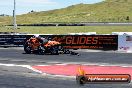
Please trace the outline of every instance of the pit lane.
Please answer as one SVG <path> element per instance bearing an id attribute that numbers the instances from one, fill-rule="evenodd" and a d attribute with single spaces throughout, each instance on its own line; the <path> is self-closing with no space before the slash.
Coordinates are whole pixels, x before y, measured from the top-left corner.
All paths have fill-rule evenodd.
<path id="1" fill-rule="evenodd" d="M 75 51 L 81 54 L 80 55 L 80 56 L 66 54 L 56 55 L 42 55 L 28 54 L 24 54 L 24 52 L 22 48 L 0 48 L 0 63 L 8 64 L 27 65 L 43 65 L 68 63 L 81 64 L 89 64 L 108 65 L 116 65 L 127 66 L 131 66 L 132 62 L 132 58 L 131 60 L 132 54 L 130 53 L 117 53 L 114 51 L 105 51 L 107 52 L 101 51 L 90 51 L 86 52 L 80 51 Z M 40 74 L 34 72 L 30 70 L 25 69 L 20 67 L 21 68 L 16 67 L 10 68 L 12 67 L 1 66 L 0 71 L 0 84 L 1 88 L 42 88 L 46 87 L 57 88 L 79 88 L 81 87 L 77 85 L 74 79 L 61 78 L 59 80 L 58 77 L 54 78 L 55 77 L 50 77 L 44 76 Z M 89 84 L 82 87 L 80 88 L 88 88 L 86 87 L 95 88 L 128 88 L 132 87 L 132 84 L 100 84 Z"/>

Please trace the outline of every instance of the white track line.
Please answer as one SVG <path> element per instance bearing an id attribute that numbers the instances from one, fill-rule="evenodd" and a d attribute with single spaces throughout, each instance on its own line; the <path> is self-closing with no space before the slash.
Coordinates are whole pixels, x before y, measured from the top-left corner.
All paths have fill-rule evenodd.
<path id="1" fill-rule="evenodd" d="M 33 68 L 29 65 L 22 65 L 10 64 L 4 64 L 0 63 L 0 67 L 1 66 L 14 67 L 23 67 L 31 70 L 38 73 L 42 73 L 42 72 Z"/>
<path id="2" fill-rule="evenodd" d="M 107 63 L 79 63 L 75 62 L 65 63 L 56 62 L 58 63 L 54 63 L 49 65 L 35 65 L 38 66 L 45 66 L 58 65 L 72 65 L 70 64 L 79 65 L 87 65 L 94 66 L 92 65 L 97 66 L 112 66 L 125 67 L 132 67 L 132 65 L 128 64 L 114 64 L 114 65 Z M 58 64 L 59 63 L 61 64 Z"/>

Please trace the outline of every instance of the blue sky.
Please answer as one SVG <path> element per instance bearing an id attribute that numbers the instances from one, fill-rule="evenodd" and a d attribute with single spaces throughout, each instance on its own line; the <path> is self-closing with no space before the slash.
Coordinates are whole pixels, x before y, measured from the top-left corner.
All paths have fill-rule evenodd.
<path id="1" fill-rule="evenodd" d="M 16 14 L 22 14 L 27 13 L 32 10 L 37 11 L 44 11 L 56 9 L 62 8 L 72 5 L 81 3 L 85 3 L 90 4 L 100 2 L 105 0 L 16 0 L 16 5 L 17 9 L 16 10 Z M 12 15 L 13 5 L 13 1 L 15 0 L 0 0 L 0 14 L 5 14 Z"/>

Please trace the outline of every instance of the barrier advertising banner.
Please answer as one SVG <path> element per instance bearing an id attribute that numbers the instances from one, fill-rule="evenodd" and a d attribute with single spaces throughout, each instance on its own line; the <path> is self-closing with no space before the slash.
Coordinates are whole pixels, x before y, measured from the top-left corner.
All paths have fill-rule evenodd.
<path id="1" fill-rule="evenodd" d="M 60 42 L 63 47 L 70 49 L 94 49 L 109 50 L 117 50 L 118 48 L 118 35 L 40 35 L 40 36 L 45 38 L 49 40 L 54 40 Z M 4 45 L 3 46 L 7 45 L 22 46 L 24 45 L 26 40 L 33 36 L 34 35 L 0 35 L 0 45 Z"/>
<path id="2" fill-rule="evenodd" d="M 59 36 L 52 36 L 52 40 L 55 40 L 60 42 L 65 48 L 76 49 L 95 49 L 110 50 L 117 50 L 118 46 L 118 36 L 116 35 L 64 35 L 66 36 L 62 35 L 57 35 Z"/>

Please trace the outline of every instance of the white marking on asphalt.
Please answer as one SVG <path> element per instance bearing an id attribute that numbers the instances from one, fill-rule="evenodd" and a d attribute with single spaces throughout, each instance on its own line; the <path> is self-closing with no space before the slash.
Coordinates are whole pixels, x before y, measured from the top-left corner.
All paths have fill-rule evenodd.
<path id="1" fill-rule="evenodd" d="M 50 66 L 48 65 L 36 65 L 39 66 Z"/>
<path id="2" fill-rule="evenodd" d="M 41 75 L 44 75 L 52 77 L 56 77 L 69 78 L 76 78 L 76 76 L 72 76 L 60 75 L 49 74 L 46 73 Z"/>
<path id="3" fill-rule="evenodd" d="M 27 66 L 29 67 L 25 67 L 35 72 L 42 74 L 43 72 L 36 69 L 30 66 Z"/>
<path id="4" fill-rule="evenodd" d="M 128 64 L 112 64 L 114 65 L 107 63 L 91 63 L 77 62 L 69 62 L 65 63 L 61 62 L 57 62 L 55 63 L 49 63 L 49 65 L 35 65 L 38 66 L 46 66 L 57 65 L 72 65 L 70 64 L 79 65 L 86 65 L 99 66 L 113 66 L 126 67 L 132 67 L 132 65 Z M 59 63 L 60 64 L 58 64 L 58 63 Z"/>
<path id="5" fill-rule="evenodd" d="M 0 67 L 1 66 L 14 67 L 23 67 L 31 70 L 38 73 L 42 73 L 42 72 L 33 68 L 29 65 L 22 65 L 10 64 L 4 64 L 0 63 Z"/>

